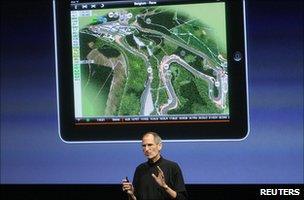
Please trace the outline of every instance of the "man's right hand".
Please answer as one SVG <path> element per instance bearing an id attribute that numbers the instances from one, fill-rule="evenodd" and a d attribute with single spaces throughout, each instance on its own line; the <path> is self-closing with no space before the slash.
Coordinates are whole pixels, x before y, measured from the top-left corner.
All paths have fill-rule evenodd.
<path id="1" fill-rule="evenodd" d="M 135 195 L 134 194 L 134 188 L 131 182 L 129 182 L 125 179 L 123 179 L 122 182 L 122 190 L 128 193 L 132 199 L 136 199 Z"/>

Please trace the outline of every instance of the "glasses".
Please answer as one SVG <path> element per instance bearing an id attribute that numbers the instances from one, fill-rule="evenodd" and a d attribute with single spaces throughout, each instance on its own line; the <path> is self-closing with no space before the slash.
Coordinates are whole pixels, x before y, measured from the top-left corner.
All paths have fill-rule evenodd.
<path id="1" fill-rule="evenodd" d="M 158 144 L 143 144 L 142 147 L 144 150 L 146 147 L 150 148 L 157 145 Z"/>

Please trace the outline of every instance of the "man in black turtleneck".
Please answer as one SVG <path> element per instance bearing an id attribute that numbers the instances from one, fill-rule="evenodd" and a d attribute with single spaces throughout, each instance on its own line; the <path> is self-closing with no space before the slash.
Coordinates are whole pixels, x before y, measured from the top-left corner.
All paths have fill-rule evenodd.
<path id="1" fill-rule="evenodd" d="M 171 199 L 186 200 L 187 198 L 187 194 L 181 170 L 177 163 L 165 159 L 159 154 L 162 148 L 162 144 L 160 136 L 154 132 L 148 132 L 143 135 L 142 140 L 142 146 L 144 154 L 148 159 L 148 161 L 139 165 L 136 169 L 133 180 L 133 184 L 127 181 L 128 180 L 123 180 L 122 187 L 123 191 L 127 191 L 129 199 L 136 200 L 167 200 Z"/>

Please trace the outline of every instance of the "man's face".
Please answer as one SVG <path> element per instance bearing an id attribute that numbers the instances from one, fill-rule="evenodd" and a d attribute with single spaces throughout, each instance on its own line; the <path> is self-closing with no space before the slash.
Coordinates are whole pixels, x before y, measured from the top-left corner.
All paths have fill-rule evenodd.
<path id="1" fill-rule="evenodd" d="M 142 146 L 144 154 L 148 159 L 157 159 L 159 157 L 161 148 L 162 148 L 162 144 L 156 144 L 154 140 L 154 136 L 151 134 L 146 134 L 142 139 Z"/>

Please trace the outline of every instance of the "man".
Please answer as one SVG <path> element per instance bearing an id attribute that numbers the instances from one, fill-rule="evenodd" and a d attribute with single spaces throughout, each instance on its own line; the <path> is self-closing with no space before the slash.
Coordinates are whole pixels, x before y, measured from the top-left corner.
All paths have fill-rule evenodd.
<path id="1" fill-rule="evenodd" d="M 161 156 L 160 152 L 162 148 L 162 142 L 160 137 L 157 133 L 153 132 L 148 132 L 143 135 L 142 140 L 142 146 L 144 155 L 147 157 L 148 161 L 141 164 L 136 168 L 133 180 L 133 184 L 124 179 L 122 185 L 122 189 L 128 193 L 129 199 L 134 200 L 165 200 L 169 199 L 186 200 L 187 198 L 187 194 L 181 170 L 177 163 L 165 159 Z"/>

